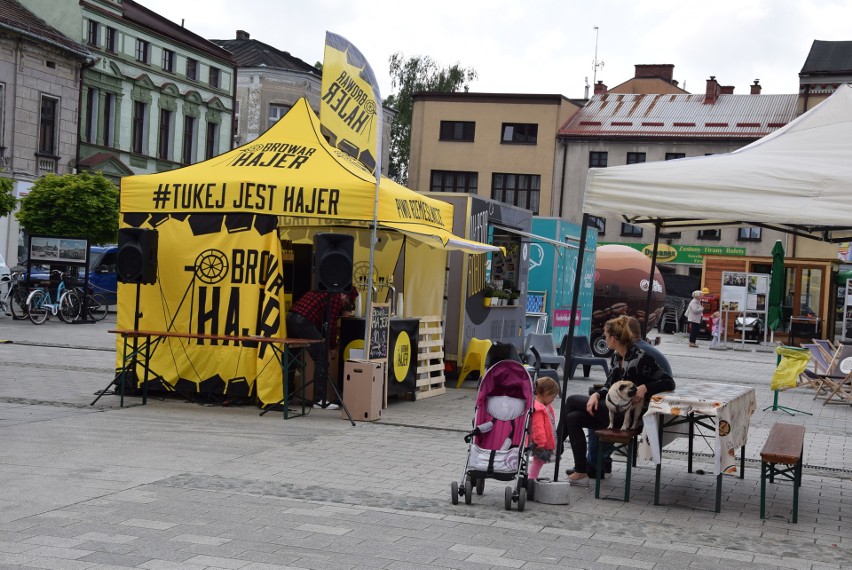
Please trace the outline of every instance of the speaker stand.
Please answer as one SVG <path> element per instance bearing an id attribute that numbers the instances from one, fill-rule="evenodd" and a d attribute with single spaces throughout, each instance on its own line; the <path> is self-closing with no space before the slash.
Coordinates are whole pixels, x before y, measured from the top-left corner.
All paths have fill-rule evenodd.
<path id="1" fill-rule="evenodd" d="M 133 333 L 139 332 L 139 323 L 142 315 L 139 310 L 141 291 L 141 282 L 137 282 L 135 300 Z M 142 405 L 147 405 L 147 387 L 150 352 L 150 338 L 146 347 L 146 356 L 145 371 L 142 390 Z M 127 374 L 126 355 L 126 345 L 127 341 L 125 337 L 124 343 L 125 345 L 125 356 L 123 360 L 123 367 L 121 375 L 120 391 L 120 407 L 124 407 L 124 399 Z M 130 366 L 134 379 L 136 376 L 136 372 L 138 364 L 138 343 L 139 337 L 134 334 L 132 343 L 131 362 Z M 105 389 L 99 392 L 96 398 L 91 403 L 92 407 L 108 390 L 115 382 L 114 378 Z"/>

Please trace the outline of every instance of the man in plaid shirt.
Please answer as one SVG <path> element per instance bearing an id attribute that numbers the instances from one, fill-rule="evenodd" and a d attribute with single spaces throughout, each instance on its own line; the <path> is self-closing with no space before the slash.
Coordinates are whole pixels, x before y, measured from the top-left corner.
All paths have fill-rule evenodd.
<path id="1" fill-rule="evenodd" d="M 287 334 L 288 338 L 318 339 L 324 342 L 313 343 L 309 346 L 308 351 L 314 363 L 313 394 L 314 408 L 337 410 L 340 406 L 327 400 L 327 389 L 329 361 L 328 352 L 337 348 L 337 329 L 339 317 L 352 313 L 354 300 L 358 297 L 358 291 L 353 288 L 347 292 L 309 291 L 291 306 L 286 319 Z M 327 343 L 324 332 L 326 321 L 329 334 Z"/>

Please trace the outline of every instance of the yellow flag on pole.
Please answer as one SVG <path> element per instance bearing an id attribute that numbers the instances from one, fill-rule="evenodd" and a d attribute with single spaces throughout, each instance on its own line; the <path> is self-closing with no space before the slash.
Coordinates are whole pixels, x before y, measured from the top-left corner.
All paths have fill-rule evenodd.
<path id="1" fill-rule="evenodd" d="M 380 92 L 373 70 L 361 52 L 346 39 L 327 31 L 322 76 L 322 95 L 320 105 L 320 119 L 323 134 L 332 145 L 360 161 L 374 174 L 381 169 L 381 150 L 382 106 Z"/>

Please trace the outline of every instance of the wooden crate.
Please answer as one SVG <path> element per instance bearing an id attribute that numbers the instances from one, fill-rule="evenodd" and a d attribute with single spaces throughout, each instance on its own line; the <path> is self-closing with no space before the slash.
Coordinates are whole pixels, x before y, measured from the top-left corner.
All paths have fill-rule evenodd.
<path id="1" fill-rule="evenodd" d="M 444 357 L 444 332 L 442 318 L 438 316 L 420 317 L 418 341 L 415 400 L 444 394 L 446 390 L 445 384 Z"/>

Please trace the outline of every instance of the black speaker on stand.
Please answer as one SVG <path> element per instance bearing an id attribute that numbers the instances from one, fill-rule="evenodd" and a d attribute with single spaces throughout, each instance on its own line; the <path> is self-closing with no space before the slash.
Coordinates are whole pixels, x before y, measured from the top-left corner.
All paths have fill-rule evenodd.
<path id="1" fill-rule="evenodd" d="M 141 284 L 156 284 L 157 277 L 158 231 L 152 229 L 132 228 L 120 228 L 118 238 L 118 250 L 116 256 L 116 266 L 117 280 L 122 283 L 136 284 L 133 333 L 139 332 L 139 322 L 142 315 L 139 309 Z M 133 339 L 131 368 L 135 382 L 138 360 L 138 336 L 134 334 Z M 120 379 L 116 377 L 111 384 L 120 381 L 121 406 L 123 407 L 125 389 L 127 381 L 125 377 L 127 368 L 126 363 Z M 147 403 L 148 362 L 145 361 L 145 377 L 143 381 L 142 400 L 143 405 Z M 107 390 L 103 390 L 90 405 L 94 405 Z M 88 304 L 84 302 L 84 310 Z"/>
<path id="2" fill-rule="evenodd" d="M 354 236 L 345 234 L 319 233 L 314 236 L 314 266 L 318 291 L 337 292 L 344 292 L 349 290 L 352 285 L 353 266 Z"/>
<path id="3" fill-rule="evenodd" d="M 158 230 L 135 228 L 123 228 L 119 230 L 118 243 L 118 250 L 116 260 L 118 280 L 123 283 L 152 284 L 156 283 L 157 274 Z"/>

